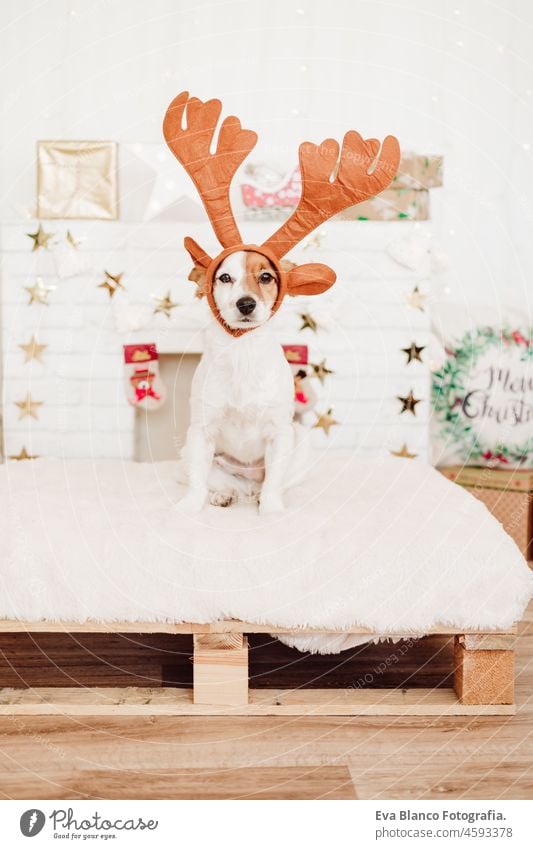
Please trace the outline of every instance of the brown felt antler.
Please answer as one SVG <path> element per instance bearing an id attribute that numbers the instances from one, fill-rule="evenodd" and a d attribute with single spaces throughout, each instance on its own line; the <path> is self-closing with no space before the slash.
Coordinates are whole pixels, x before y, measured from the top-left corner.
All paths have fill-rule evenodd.
<path id="1" fill-rule="evenodd" d="M 296 209 L 289 219 L 261 246 L 243 244 L 231 210 L 229 191 L 232 178 L 257 141 L 256 133 L 243 129 L 237 117 L 229 116 L 221 124 L 215 153 L 210 151 L 222 108 L 221 102 L 215 99 L 203 102 L 183 91 L 170 104 L 163 123 L 163 132 L 168 145 L 193 180 L 218 238 L 225 250 L 213 258 L 190 238 L 186 237 L 185 246 L 195 265 L 193 279 L 202 281 L 202 290 L 215 317 L 228 333 L 238 337 L 251 330 L 245 328 L 235 329 L 227 326 L 219 313 L 214 296 L 214 282 L 216 271 L 225 257 L 236 251 L 257 251 L 267 257 L 277 270 L 279 279 L 277 299 L 272 307 L 271 315 L 277 311 L 286 295 L 315 295 L 326 291 L 335 283 L 336 275 L 332 269 L 320 263 L 309 263 L 286 270 L 280 262 L 281 258 L 321 223 L 344 209 L 379 193 L 393 180 L 399 164 L 400 153 L 397 139 L 389 135 L 381 147 L 377 139 L 364 140 L 355 130 L 346 133 L 339 158 L 339 144 L 330 138 L 318 146 L 308 142 L 301 144 L 299 153 L 302 178 L 302 194 Z"/>
<path id="2" fill-rule="evenodd" d="M 388 186 L 397 172 L 400 156 L 399 144 L 395 137 L 387 136 L 383 144 L 377 164 L 376 159 L 381 145 L 377 139 L 364 140 L 355 130 L 345 133 L 339 162 L 339 144 L 334 139 L 328 139 L 318 145 L 306 141 L 300 145 L 299 156 L 302 179 L 302 194 L 297 207 L 291 217 L 263 244 L 278 257 L 282 257 L 319 225 L 342 210 L 377 194 Z"/>
<path id="3" fill-rule="evenodd" d="M 163 131 L 167 144 L 192 179 L 199 193 L 216 235 L 222 246 L 226 248 L 241 243 L 241 237 L 233 216 L 230 202 L 229 191 L 232 178 L 243 161 L 256 144 L 257 136 L 255 132 L 242 128 L 239 119 L 234 116 L 227 117 L 221 124 L 215 153 L 210 150 L 223 105 L 217 98 L 204 103 L 187 92 L 181 92 L 168 107 L 163 124 Z M 184 128 L 184 114 L 186 123 Z"/>

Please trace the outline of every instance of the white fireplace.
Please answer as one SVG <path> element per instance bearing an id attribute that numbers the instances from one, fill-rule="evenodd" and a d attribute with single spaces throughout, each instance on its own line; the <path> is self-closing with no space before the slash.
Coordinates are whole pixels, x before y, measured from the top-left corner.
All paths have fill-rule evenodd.
<path id="1" fill-rule="evenodd" d="M 159 365 L 161 377 L 166 387 L 167 395 L 166 402 L 158 409 L 150 412 L 140 409 L 135 410 L 133 457 L 136 461 L 148 462 L 175 459 L 184 443 L 189 421 L 189 397 L 192 378 L 201 354 L 177 354 L 162 354 L 159 359 Z"/>

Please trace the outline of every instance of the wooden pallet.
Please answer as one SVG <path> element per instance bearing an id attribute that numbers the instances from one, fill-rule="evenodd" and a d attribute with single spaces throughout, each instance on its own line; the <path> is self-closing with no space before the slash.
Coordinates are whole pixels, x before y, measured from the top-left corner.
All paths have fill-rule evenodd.
<path id="1" fill-rule="evenodd" d="M 349 688 L 337 689 L 249 689 L 247 633 L 341 633 L 331 629 L 286 629 L 231 620 L 208 624 L 182 623 L 59 623 L 4 620 L 0 622 L 0 632 L 53 633 L 59 632 L 138 633 L 193 634 L 193 689 L 163 688 L 5 688 L 0 690 L 0 715 L 154 715 L 333 715 L 430 716 L 453 715 L 514 715 L 514 649 L 515 631 L 505 632 L 473 631 L 466 633 L 444 626 L 430 629 L 428 633 L 454 636 L 454 689 L 397 689 L 393 690 Z M 347 633 L 375 636 L 364 629 L 354 628 L 341 631 Z"/>

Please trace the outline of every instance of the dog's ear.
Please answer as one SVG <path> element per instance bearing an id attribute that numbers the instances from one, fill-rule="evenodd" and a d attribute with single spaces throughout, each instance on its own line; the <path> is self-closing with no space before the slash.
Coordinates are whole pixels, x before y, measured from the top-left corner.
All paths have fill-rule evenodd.
<path id="1" fill-rule="evenodd" d="M 287 279 L 288 294 L 291 296 L 304 295 L 308 296 L 322 293 L 329 289 L 336 281 L 336 274 L 332 269 L 325 265 L 318 263 L 311 263 L 302 265 L 295 266 L 288 272 Z"/>
<path id="2" fill-rule="evenodd" d="M 195 265 L 189 274 L 187 279 L 195 283 L 197 287 L 195 295 L 198 298 L 203 298 L 206 294 L 206 270 L 201 267 L 202 266 Z"/>
<path id="3" fill-rule="evenodd" d="M 196 296 L 200 298 L 205 295 L 206 272 L 208 267 L 211 262 L 211 258 L 191 237 L 186 237 L 184 241 L 184 247 L 188 252 L 194 264 L 193 268 L 187 278 L 197 284 L 197 288 Z"/>

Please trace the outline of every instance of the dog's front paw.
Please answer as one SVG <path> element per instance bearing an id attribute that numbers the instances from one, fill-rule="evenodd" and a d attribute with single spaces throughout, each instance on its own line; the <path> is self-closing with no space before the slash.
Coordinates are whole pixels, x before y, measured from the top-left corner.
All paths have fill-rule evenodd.
<path id="1" fill-rule="evenodd" d="M 207 498 L 207 494 L 202 492 L 190 491 L 177 503 L 177 509 L 181 512 L 191 515 L 199 513 L 205 505 Z"/>
<path id="2" fill-rule="evenodd" d="M 273 514 L 282 512 L 284 508 L 283 499 L 278 495 L 266 495 L 262 494 L 260 498 L 259 509 L 259 514 L 264 515 Z"/>
<path id="3" fill-rule="evenodd" d="M 227 491 L 212 491 L 209 495 L 209 503 L 214 506 L 223 507 L 227 507 L 237 501 L 238 495 L 235 490 L 231 490 Z"/>

